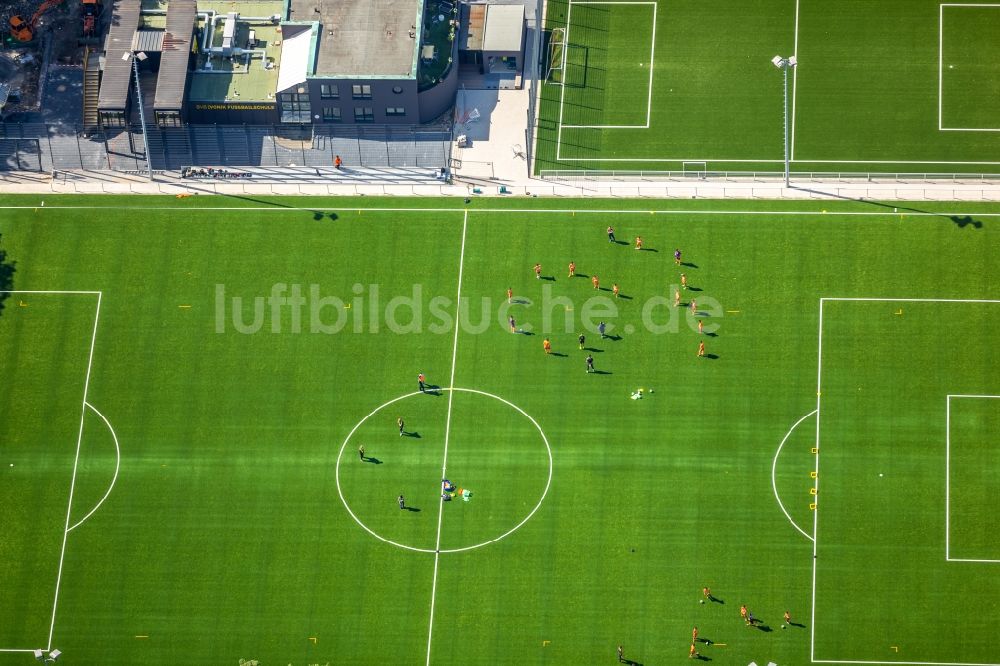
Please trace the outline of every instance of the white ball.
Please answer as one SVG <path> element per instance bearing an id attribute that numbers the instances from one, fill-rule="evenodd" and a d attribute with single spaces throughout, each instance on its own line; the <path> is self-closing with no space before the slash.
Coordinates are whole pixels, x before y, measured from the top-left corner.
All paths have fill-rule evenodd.
<path id="1" fill-rule="evenodd" d="M 883 474 L 881 473 L 879 473 L 879 477 L 883 477 Z"/>

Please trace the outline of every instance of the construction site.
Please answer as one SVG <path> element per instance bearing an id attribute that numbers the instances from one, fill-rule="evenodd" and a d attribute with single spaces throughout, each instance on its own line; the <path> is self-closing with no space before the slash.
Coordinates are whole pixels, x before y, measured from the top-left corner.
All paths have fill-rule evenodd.
<path id="1" fill-rule="evenodd" d="M 11 0 L 0 5 L 0 28 L 3 32 L 0 51 L 0 119 L 55 123 L 83 123 L 82 108 L 86 71 L 90 71 L 90 83 L 95 93 L 99 82 L 99 63 L 95 57 L 87 68 L 88 56 L 98 47 L 99 38 L 107 18 L 101 0 Z M 60 102 L 50 106 L 43 103 L 49 83 L 53 89 L 49 91 L 59 96 Z"/>

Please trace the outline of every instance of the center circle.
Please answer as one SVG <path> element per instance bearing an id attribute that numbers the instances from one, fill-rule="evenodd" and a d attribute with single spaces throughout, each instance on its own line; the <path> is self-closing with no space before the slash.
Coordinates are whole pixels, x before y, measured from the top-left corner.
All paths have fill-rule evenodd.
<path id="1" fill-rule="evenodd" d="M 537 501 L 523 518 L 497 536 L 467 546 L 439 549 L 440 554 L 468 551 L 494 543 L 508 536 L 521 527 L 537 512 L 545 498 L 551 483 L 553 471 L 553 460 L 550 444 L 544 432 L 535 419 L 518 406 L 502 397 L 481 390 L 455 387 L 433 389 L 440 397 L 450 392 L 484 396 L 500 402 L 524 417 L 533 425 L 544 444 L 548 470 L 543 489 Z M 358 516 L 345 495 L 341 474 L 341 468 L 348 445 L 357 432 L 371 419 L 390 406 L 407 399 L 422 395 L 418 390 L 392 399 L 377 407 L 359 421 L 347 435 L 338 453 L 335 471 L 337 490 L 343 504 L 348 513 L 361 528 L 380 541 L 411 551 L 433 553 L 437 551 L 433 548 L 421 547 L 405 543 L 401 540 L 387 538 L 368 525 Z M 399 438 L 400 446 L 419 446 L 421 437 L 417 432 L 406 433 L 416 438 L 416 443 L 408 436 Z M 436 510 L 446 510 L 439 502 L 437 506 L 427 506 L 420 510 L 428 510 L 437 526 Z M 376 457 L 370 457 L 361 462 L 377 463 L 375 469 L 384 462 Z M 476 497 L 476 488 L 473 488 L 472 502 L 486 502 L 486 497 Z M 440 486 L 440 480 L 432 477 L 426 481 L 433 488 Z M 395 495 L 378 499 L 383 503 L 395 502 Z M 439 465 L 444 453 L 444 448 L 437 448 Z M 451 422 L 446 424 L 446 430 L 453 430 Z M 457 497 L 451 501 L 461 504 L 461 498 Z M 455 397 L 448 394 L 447 398 L 450 402 Z M 390 419 L 395 425 L 395 413 Z"/>

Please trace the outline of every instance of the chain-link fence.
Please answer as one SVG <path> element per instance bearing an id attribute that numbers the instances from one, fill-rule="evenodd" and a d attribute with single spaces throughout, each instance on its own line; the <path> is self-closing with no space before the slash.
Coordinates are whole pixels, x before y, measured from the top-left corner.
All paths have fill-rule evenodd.
<path id="1" fill-rule="evenodd" d="M 227 167 L 272 166 L 331 166 L 338 154 L 347 167 L 423 167 L 438 169 L 449 165 L 451 145 L 451 127 L 378 126 L 374 127 L 207 125 L 190 125 L 183 127 L 149 129 L 148 146 L 153 170 L 178 170 L 186 166 Z M 146 169 L 145 148 L 141 128 L 137 126 L 87 133 L 80 127 L 34 123 L 0 123 L 0 170 L 50 171 L 80 169 L 93 170 L 141 171 Z"/>

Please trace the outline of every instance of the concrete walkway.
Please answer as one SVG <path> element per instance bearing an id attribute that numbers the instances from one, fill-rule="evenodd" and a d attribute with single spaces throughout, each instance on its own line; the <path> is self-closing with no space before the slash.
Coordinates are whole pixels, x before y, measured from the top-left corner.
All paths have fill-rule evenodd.
<path id="1" fill-rule="evenodd" d="M 385 169 L 353 170 L 349 176 L 327 175 L 328 170 L 317 177 L 313 168 L 298 176 L 289 174 L 280 179 L 183 179 L 178 172 L 157 173 L 152 182 L 143 175 L 107 171 L 60 172 L 55 175 L 30 172 L 0 172 L 0 192 L 11 194 L 179 194 L 367 196 L 538 197 L 581 197 L 679 199 L 857 199 L 915 201 L 1000 201 L 1000 182 L 971 181 L 917 182 L 793 182 L 791 188 L 785 188 L 782 181 L 749 180 L 641 181 L 598 181 L 552 182 L 528 178 L 524 171 L 520 174 L 498 167 L 499 161 L 484 160 L 488 165 L 479 164 L 475 176 L 459 171 L 451 184 L 437 180 L 432 170 L 422 173 L 388 173 Z M 501 185 L 510 193 L 500 194 Z M 484 171 L 492 167 L 492 175 Z"/>
<path id="2" fill-rule="evenodd" d="M 1000 180 L 896 181 L 868 181 L 861 178 L 837 181 L 794 181 L 788 189 L 781 179 L 739 178 L 664 180 L 543 180 L 530 177 L 525 155 L 528 89 L 516 90 L 493 90 L 459 91 L 457 118 L 479 115 L 478 120 L 456 127 L 456 134 L 466 134 L 470 146 L 454 149 L 453 182 L 442 182 L 432 169 L 357 168 L 338 171 L 331 168 L 228 168 L 232 172 L 253 172 L 250 179 L 182 178 L 179 172 L 157 172 L 152 181 L 142 174 L 107 171 L 61 171 L 54 175 L 31 172 L 0 172 L 0 193 L 89 193 L 275 195 L 368 196 L 537 197 L 585 197 L 675 199 L 853 199 L 924 201 L 1000 201 Z"/>

